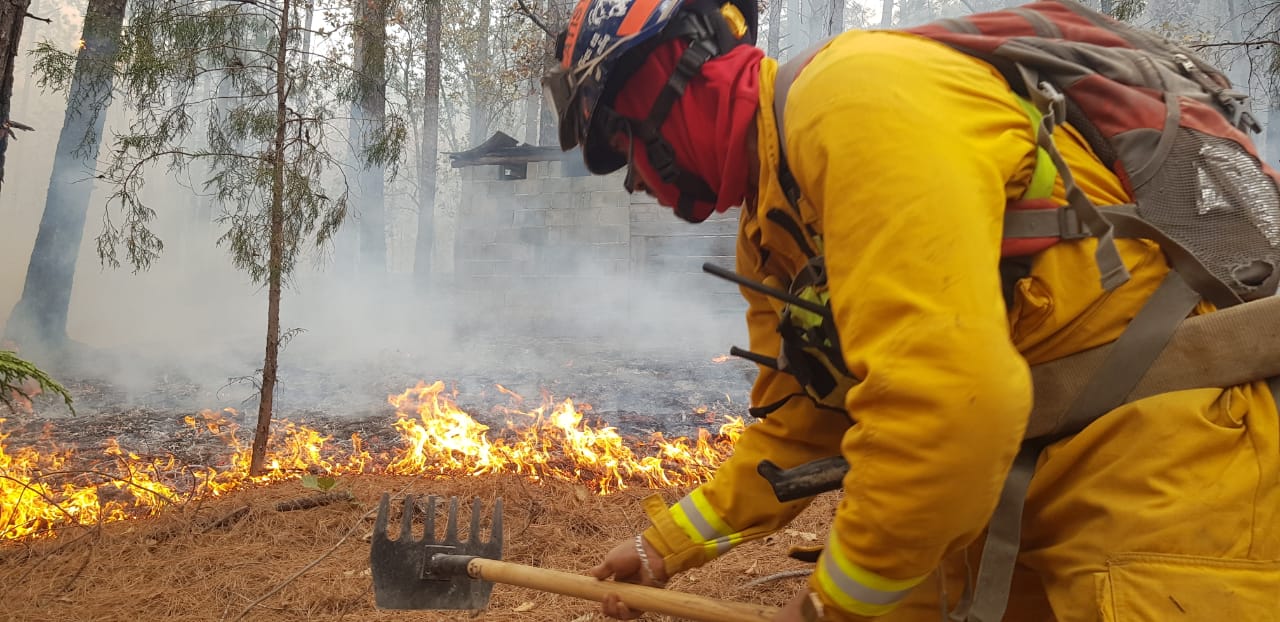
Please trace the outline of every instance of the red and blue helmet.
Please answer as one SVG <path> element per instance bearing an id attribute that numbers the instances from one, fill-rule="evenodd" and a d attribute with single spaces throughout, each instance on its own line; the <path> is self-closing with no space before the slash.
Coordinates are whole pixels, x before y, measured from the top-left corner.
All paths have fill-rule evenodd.
<path id="1" fill-rule="evenodd" d="M 632 134 L 644 141 L 651 151 L 671 151 L 657 130 L 687 82 L 707 59 L 729 52 L 735 45 L 754 44 L 756 32 L 756 0 L 726 0 L 738 9 L 748 25 L 745 36 L 736 36 L 721 14 L 719 4 L 725 0 L 580 0 L 557 44 L 556 56 L 560 64 L 543 78 L 544 92 L 558 119 L 560 147 L 566 151 L 581 145 L 585 165 L 594 174 L 608 174 L 626 165 L 626 159 L 609 145 L 610 138 L 625 125 L 634 125 Z M 689 51 L 662 96 L 648 120 L 624 119 L 612 109 L 612 99 L 657 44 L 681 37 L 689 42 Z M 673 171 L 669 181 L 676 181 L 679 171 Z M 661 171 L 663 162 L 654 162 Z"/>

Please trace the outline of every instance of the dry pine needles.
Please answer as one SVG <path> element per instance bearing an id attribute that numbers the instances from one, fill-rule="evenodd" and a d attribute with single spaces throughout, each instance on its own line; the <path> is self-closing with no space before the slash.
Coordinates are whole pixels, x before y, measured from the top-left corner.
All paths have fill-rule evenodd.
<path id="1" fill-rule="evenodd" d="M 342 476 L 340 486 L 354 497 L 310 508 L 279 512 L 307 492 L 294 481 L 236 491 L 228 496 L 182 507 L 153 518 L 62 531 L 60 538 L 0 546 L 0 597 L 6 604 L 3 619 L 35 622 L 77 620 L 113 621 L 348 620 L 442 621 L 470 619 L 468 612 L 409 612 L 376 610 L 367 560 L 375 504 L 383 491 L 481 498 L 488 508 L 497 496 L 504 498 L 505 560 L 584 574 L 614 543 L 639 531 L 646 523 L 638 501 L 655 491 L 635 488 L 603 498 L 582 487 L 562 482 L 533 483 L 515 476 L 492 476 L 443 480 L 390 476 Z M 821 543 L 836 497 L 825 494 L 788 529 L 775 538 L 749 543 L 706 566 L 678 576 L 669 588 L 719 598 L 782 605 L 805 579 L 791 576 L 758 585 L 746 585 L 771 573 L 811 567 L 786 558 L 787 546 Z M 473 619 L 565 622 L 601 619 L 593 602 L 498 584 L 488 608 Z M 665 489 L 662 494 L 672 502 L 686 491 Z M 662 616 L 648 614 L 645 620 L 664 620 Z"/>

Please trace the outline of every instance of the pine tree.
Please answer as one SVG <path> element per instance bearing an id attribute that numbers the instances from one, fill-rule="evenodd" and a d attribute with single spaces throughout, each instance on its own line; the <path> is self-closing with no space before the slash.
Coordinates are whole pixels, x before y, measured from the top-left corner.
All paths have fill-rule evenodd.
<path id="1" fill-rule="evenodd" d="M 268 290 L 266 335 L 251 470 L 260 473 L 270 429 L 281 345 L 294 333 L 280 327 L 281 293 L 305 246 L 326 244 L 344 221 L 348 208 L 345 175 L 335 189 L 321 185 L 327 173 L 341 173 L 341 132 L 350 120 L 337 111 L 348 111 L 358 92 L 355 73 L 343 57 L 332 30 L 315 30 L 311 38 L 321 40 L 316 51 L 303 50 L 298 0 L 134 0 L 132 16 L 124 30 L 115 71 L 121 99 L 128 105 L 130 125 L 116 135 L 101 179 L 111 187 L 106 223 L 98 239 L 98 254 L 107 265 L 118 266 L 125 260 L 135 269 L 146 269 L 159 255 L 164 245 L 148 228 L 157 213 L 140 198 L 146 175 L 162 168 L 168 174 L 206 172 L 204 187 L 218 202 L 218 222 L 226 228 L 217 242 L 227 248 L 235 265 Z M 365 144 L 363 165 L 390 166 L 397 160 L 406 133 L 398 115 L 388 115 L 386 125 Z M 40 50 L 40 61 L 50 79 L 66 75 L 72 57 L 47 47 Z M 208 88 L 210 74 L 225 88 Z"/>

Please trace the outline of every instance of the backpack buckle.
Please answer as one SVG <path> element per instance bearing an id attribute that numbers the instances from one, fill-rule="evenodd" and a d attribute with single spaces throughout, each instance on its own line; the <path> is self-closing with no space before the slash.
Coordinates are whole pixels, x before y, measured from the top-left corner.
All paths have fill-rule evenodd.
<path id="1" fill-rule="evenodd" d="M 1075 210 L 1069 206 L 1064 206 L 1057 209 L 1057 215 L 1060 239 L 1065 241 L 1081 239 L 1091 237 L 1091 232 L 1084 226 Z"/>

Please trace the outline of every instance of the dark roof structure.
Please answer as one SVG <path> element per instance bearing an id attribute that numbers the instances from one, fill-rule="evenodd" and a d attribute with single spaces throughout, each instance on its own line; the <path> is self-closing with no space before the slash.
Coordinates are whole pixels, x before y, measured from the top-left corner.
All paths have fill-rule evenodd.
<path id="1" fill-rule="evenodd" d="M 452 169 L 475 166 L 524 164 L 543 161 L 566 161 L 573 157 L 571 152 L 563 152 L 557 147 L 547 147 L 525 144 L 502 132 L 496 132 L 493 136 L 469 150 L 457 152 L 446 152 L 450 157 Z"/>

